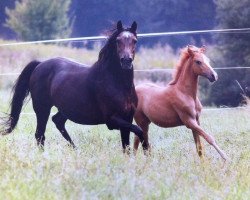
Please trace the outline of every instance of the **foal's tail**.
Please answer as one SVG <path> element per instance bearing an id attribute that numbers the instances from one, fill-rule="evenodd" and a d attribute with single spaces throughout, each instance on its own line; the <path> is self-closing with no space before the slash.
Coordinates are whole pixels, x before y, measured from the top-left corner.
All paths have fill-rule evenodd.
<path id="1" fill-rule="evenodd" d="M 11 111 L 7 118 L 7 119 L 4 123 L 5 129 L 6 130 L 2 131 L 3 136 L 5 134 L 11 133 L 12 131 L 16 126 L 19 119 L 20 113 L 25 99 L 28 95 L 30 90 L 29 85 L 29 81 L 32 73 L 38 64 L 42 63 L 38 61 L 32 61 L 26 66 L 19 76 L 13 88 L 13 95 L 10 106 L 11 107 Z"/>

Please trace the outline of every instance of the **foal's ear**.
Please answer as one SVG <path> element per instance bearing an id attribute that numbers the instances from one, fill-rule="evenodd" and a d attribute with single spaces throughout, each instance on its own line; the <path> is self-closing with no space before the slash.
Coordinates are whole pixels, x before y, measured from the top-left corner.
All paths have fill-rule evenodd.
<path id="1" fill-rule="evenodd" d="M 206 46 L 204 44 L 200 49 L 201 53 L 205 53 L 206 51 Z"/>
<path id="2" fill-rule="evenodd" d="M 118 31 L 122 31 L 123 30 L 123 26 L 121 21 L 120 19 L 117 23 L 117 29 Z"/>
<path id="3" fill-rule="evenodd" d="M 190 56 L 193 56 L 194 53 L 192 49 L 192 45 L 188 45 L 187 48 L 187 50 Z"/>
<path id="4" fill-rule="evenodd" d="M 137 27 L 137 23 L 134 21 L 131 26 L 130 30 L 132 31 L 130 32 L 136 33 Z"/>

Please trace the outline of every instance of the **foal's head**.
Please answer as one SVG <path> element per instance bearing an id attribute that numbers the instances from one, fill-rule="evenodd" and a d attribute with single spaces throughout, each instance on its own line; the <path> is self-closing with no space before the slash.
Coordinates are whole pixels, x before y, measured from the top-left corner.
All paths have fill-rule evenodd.
<path id="1" fill-rule="evenodd" d="M 217 74 L 212 68 L 209 62 L 210 62 L 209 58 L 204 54 L 205 52 L 205 46 L 198 48 L 194 46 L 189 45 L 187 48 L 187 51 L 190 57 L 193 71 L 196 75 L 200 75 L 205 77 L 211 82 L 213 82 L 217 80 L 218 79 L 218 75 Z"/>

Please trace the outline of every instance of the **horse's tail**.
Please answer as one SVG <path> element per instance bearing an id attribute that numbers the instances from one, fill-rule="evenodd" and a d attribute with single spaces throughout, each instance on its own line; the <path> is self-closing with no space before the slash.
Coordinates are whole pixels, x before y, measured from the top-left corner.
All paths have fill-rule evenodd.
<path id="1" fill-rule="evenodd" d="M 7 118 L 7 119 L 4 124 L 6 130 L 2 131 L 3 136 L 5 134 L 11 133 L 12 131 L 16 126 L 19 119 L 19 118 L 23 104 L 23 103 L 25 99 L 28 95 L 30 90 L 29 85 L 29 81 L 32 73 L 37 66 L 37 65 L 41 63 L 42 62 L 36 61 L 32 61 L 26 66 L 19 76 L 13 88 L 13 95 L 10 106 L 11 107 L 11 111 Z"/>

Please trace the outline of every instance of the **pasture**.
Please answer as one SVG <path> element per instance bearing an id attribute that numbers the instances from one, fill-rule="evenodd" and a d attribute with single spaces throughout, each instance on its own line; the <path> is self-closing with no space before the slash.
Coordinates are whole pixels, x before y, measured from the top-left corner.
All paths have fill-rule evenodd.
<path id="1" fill-rule="evenodd" d="M 214 135 L 218 143 L 232 161 L 224 163 L 215 150 L 202 139 L 205 149 L 205 158 L 202 162 L 197 155 L 191 131 L 183 127 L 164 129 L 151 125 L 149 133 L 150 141 L 153 147 L 152 154 L 146 157 L 140 149 L 137 155 L 124 155 L 121 148 L 120 135 L 118 131 L 110 131 L 104 126 L 82 126 L 70 122 L 66 123 L 67 129 L 78 148 L 74 150 L 68 147 L 66 142 L 50 119 L 46 131 L 45 152 L 40 152 L 36 145 L 34 134 L 36 125 L 35 114 L 22 115 L 16 130 L 12 134 L 0 137 L 0 199 L 249 199 L 250 193 L 250 110 L 248 106 L 242 109 L 203 110 L 201 117 L 201 123 L 205 130 Z M 1 111 L 7 111 L 10 91 L 2 91 L 0 95 Z M 30 101 L 23 112 L 32 112 Z M 133 138 L 131 133 L 131 144 Z"/>

